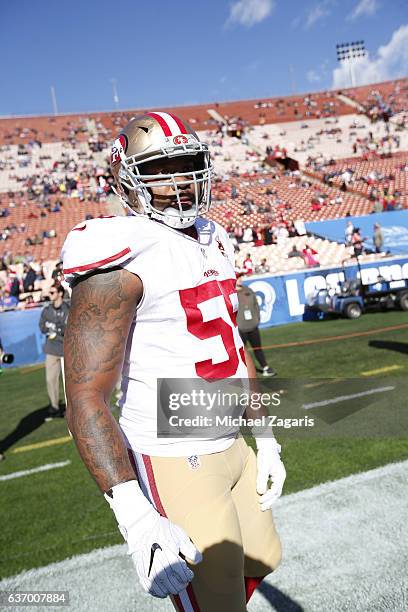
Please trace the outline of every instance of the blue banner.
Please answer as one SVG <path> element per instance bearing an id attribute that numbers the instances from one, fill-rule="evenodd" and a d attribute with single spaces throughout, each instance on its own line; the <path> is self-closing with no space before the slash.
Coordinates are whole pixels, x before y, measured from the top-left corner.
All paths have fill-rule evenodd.
<path id="1" fill-rule="evenodd" d="M 349 279 L 357 276 L 358 270 L 355 263 L 343 269 L 339 267 L 327 268 L 315 268 L 285 275 L 269 276 L 253 276 L 244 281 L 257 295 L 261 311 L 261 327 L 267 327 L 306 320 L 305 307 L 308 298 L 318 289 L 324 288 L 328 285 L 335 286 L 346 278 Z M 15 354 L 14 366 L 42 363 L 45 358 L 43 351 L 44 337 L 38 328 L 42 308 L 36 310 L 0 312 L 0 336 L 5 352 Z M 379 275 L 388 280 L 408 279 L 408 258 L 392 257 L 361 265 L 362 284 L 376 283 Z"/>
<path id="2" fill-rule="evenodd" d="M 316 268 L 285 275 L 252 277 L 245 280 L 244 284 L 249 286 L 256 293 L 261 312 L 261 322 L 260 327 L 267 327 L 306 320 L 307 317 L 315 317 L 314 313 L 305 312 L 305 306 L 310 296 L 318 289 L 324 289 L 329 285 L 335 287 L 340 281 L 357 277 L 358 271 L 357 264 L 347 265 L 344 269 L 339 267 L 327 268 Z M 376 283 L 379 275 L 383 276 L 385 280 L 393 280 L 408 279 L 408 258 L 387 258 L 361 265 L 361 275 L 363 284 Z"/>
<path id="3" fill-rule="evenodd" d="M 348 221 L 352 221 L 354 227 L 359 227 L 363 238 L 368 237 L 364 244 L 367 247 L 375 251 L 373 243 L 374 223 L 379 223 L 382 229 L 384 240 L 383 251 L 390 251 L 391 255 L 402 254 L 408 254 L 408 210 L 379 213 L 356 217 L 346 217 L 334 220 L 314 222 L 308 222 L 305 225 L 307 231 L 335 242 L 344 243 L 345 239 L 345 230 Z"/>

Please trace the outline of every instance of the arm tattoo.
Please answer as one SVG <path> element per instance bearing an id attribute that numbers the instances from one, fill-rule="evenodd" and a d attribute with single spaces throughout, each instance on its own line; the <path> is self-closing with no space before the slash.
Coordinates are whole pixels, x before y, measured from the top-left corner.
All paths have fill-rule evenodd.
<path id="1" fill-rule="evenodd" d="M 80 454 L 87 467 L 101 489 L 106 491 L 116 484 L 135 478 L 127 453 L 122 435 L 109 407 L 110 396 L 121 372 L 127 339 L 138 301 L 141 297 L 142 287 L 140 279 L 124 270 L 117 270 L 89 276 L 74 287 L 69 318 L 64 340 L 64 349 L 67 402 L 67 420 Z"/>
<path id="2" fill-rule="evenodd" d="M 117 367 L 123 358 L 124 349 L 129 329 L 122 324 L 123 317 L 129 314 L 133 316 L 136 305 L 134 301 L 136 292 L 130 293 L 126 284 L 127 278 L 123 278 L 123 274 L 130 274 L 123 271 L 92 275 L 74 287 L 67 335 L 65 339 L 65 348 L 70 368 L 70 376 L 74 384 L 79 384 L 91 381 L 95 373 L 108 372 Z"/>

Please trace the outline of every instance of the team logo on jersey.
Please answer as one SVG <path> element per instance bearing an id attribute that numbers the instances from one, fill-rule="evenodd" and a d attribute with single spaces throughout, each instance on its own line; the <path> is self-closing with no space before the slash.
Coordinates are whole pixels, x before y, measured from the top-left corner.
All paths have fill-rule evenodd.
<path id="1" fill-rule="evenodd" d="M 125 154 L 127 150 L 128 144 L 128 140 L 126 134 L 120 134 L 118 138 L 115 141 L 112 147 L 111 152 L 111 164 L 114 165 L 120 162 L 121 158 L 121 153 Z"/>
<path id="2" fill-rule="evenodd" d="M 204 277 L 217 276 L 219 275 L 219 272 L 217 270 L 213 269 L 209 269 L 204 272 Z"/>
<path id="3" fill-rule="evenodd" d="M 222 255 L 226 256 L 225 248 L 223 244 L 219 238 L 215 239 L 217 240 L 218 247 Z"/>
<path id="4" fill-rule="evenodd" d="M 173 143 L 177 145 L 185 144 L 188 142 L 188 138 L 184 135 L 178 135 L 173 138 Z"/>

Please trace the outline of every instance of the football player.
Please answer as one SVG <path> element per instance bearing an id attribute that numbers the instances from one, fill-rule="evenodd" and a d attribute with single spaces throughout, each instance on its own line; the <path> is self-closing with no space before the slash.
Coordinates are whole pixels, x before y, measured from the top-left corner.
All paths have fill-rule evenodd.
<path id="1" fill-rule="evenodd" d="M 281 550 L 270 507 L 281 494 L 285 475 L 279 445 L 273 438 L 257 440 L 257 456 L 236 433 L 197 440 L 158 438 L 156 424 L 157 378 L 241 379 L 248 377 L 244 348 L 236 326 L 237 297 L 235 287 L 234 250 L 223 227 L 201 216 L 209 210 L 211 193 L 211 164 L 208 148 L 186 122 L 168 113 L 154 112 L 133 118 L 114 143 L 111 154 L 111 166 L 119 196 L 128 216 L 99 218 L 79 224 L 69 233 L 63 248 L 64 275 L 73 288 L 71 310 L 65 338 L 67 421 L 81 456 L 115 514 L 144 590 L 160 599 L 170 595 L 176 610 L 241 611 L 258 583 L 280 563 Z M 109 409 L 110 396 L 120 375 L 122 379 L 121 417 L 118 426 Z M 247 361 L 250 376 L 256 377 L 252 362 Z"/>

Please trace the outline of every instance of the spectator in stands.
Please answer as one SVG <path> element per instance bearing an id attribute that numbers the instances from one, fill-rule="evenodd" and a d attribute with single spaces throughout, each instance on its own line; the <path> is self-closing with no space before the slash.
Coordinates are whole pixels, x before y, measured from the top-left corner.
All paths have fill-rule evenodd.
<path id="1" fill-rule="evenodd" d="M 32 295 L 28 295 L 24 302 L 23 301 L 22 305 L 24 309 L 29 309 L 34 308 L 40 306 L 40 303 L 35 302 L 33 297 Z"/>
<path id="2" fill-rule="evenodd" d="M 260 263 L 260 264 L 256 266 L 255 271 L 258 274 L 262 274 L 269 273 L 270 271 L 270 267 L 267 263 L 267 259 L 265 258 L 263 258 Z"/>
<path id="3" fill-rule="evenodd" d="M 30 292 L 34 291 L 34 284 L 37 277 L 36 273 L 32 266 L 30 265 L 25 264 L 24 267 L 23 286 L 24 292 Z"/>
<path id="4" fill-rule="evenodd" d="M 244 229 L 243 233 L 242 242 L 247 243 L 245 244 L 254 243 L 257 237 L 254 231 L 251 227 L 248 227 Z"/>
<path id="5" fill-rule="evenodd" d="M 54 281 L 54 282 L 61 283 L 63 279 L 63 265 L 62 261 L 58 261 L 54 269 L 51 276 Z"/>
<path id="6" fill-rule="evenodd" d="M 295 237 L 299 235 L 293 220 L 291 220 L 288 225 L 287 228 L 289 236 L 290 237 Z"/>
<path id="7" fill-rule="evenodd" d="M 317 255 L 317 251 L 316 251 L 308 245 L 306 243 L 305 247 L 302 252 L 305 263 L 306 266 L 311 268 L 312 267 L 316 267 L 320 266 L 320 265 L 319 261 L 315 258 L 315 255 Z"/>
<path id="8" fill-rule="evenodd" d="M 345 245 L 349 247 L 352 243 L 352 239 L 354 228 L 353 223 L 350 219 L 347 223 L 345 231 Z"/>
<path id="9" fill-rule="evenodd" d="M 384 243 L 384 239 L 383 234 L 381 227 L 379 223 L 375 223 L 374 226 L 373 242 L 375 247 L 375 252 L 378 253 L 382 252 L 382 248 Z"/>
<path id="10" fill-rule="evenodd" d="M 264 231 L 264 241 L 265 245 L 270 245 L 276 243 L 275 228 L 275 226 L 271 225 L 272 226 L 267 226 Z"/>
<path id="11" fill-rule="evenodd" d="M 262 369 L 263 376 L 269 377 L 277 374 L 267 363 L 262 349 L 260 333 L 258 328 L 260 321 L 260 311 L 255 292 L 248 287 L 242 284 L 243 276 L 242 274 L 237 277 L 238 310 L 237 317 L 237 324 L 242 339 L 245 345 L 249 343 L 254 351 L 255 356 Z"/>
<path id="12" fill-rule="evenodd" d="M 321 209 L 321 204 L 318 198 L 314 197 L 311 202 L 311 211 L 316 212 L 320 211 Z"/>
<path id="13" fill-rule="evenodd" d="M 7 287 L 11 296 L 16 298 L 18 303 L 18 301 L 20 292 L 20 283 L 16 273 L 14 269 L 9 269 L 9 279 Z"/>
<path id="14" fill-rule="evenodd" d="M 243 208 L 243 215 L 249 215 L 256 210 L 256 208 L 252 200 L 248 199 L 244 199 L 241 203 L 241 204 Z"/>
<path id="15" fill-rule="evenodd" d="M 352 237 L 352 244 L 354 251 L 354 256 L 358 257 L 359 256 L 363 254 L 364 248 L 364 240 L 368 239 L 366 238 L 362 238 L 360 231 L 361 231 L 359 227 L 355 228 Z"/>
<path id="16" fill-rule="evenodd" d="M 383 211 L 383 205 L 381 199 L 377 198 L 374 202 L 373 213 L 379 213 Z"/>
<path id="17" fill-rule="evenodd" d="M 254 265 L 250 254 L 249 252 L 243 262 L 243 266 L 244 274 L 249 275 L 253 274 L 254 270 Z"/>
<path id="18" fill-rule="evenodd" d="M 292 249 L 291 250 L 288 254 L 288 258 L 299 258 L 304 259 L 303 253 L 302 252 L 298 250 L 296 245 L 293 245 Z"/>
<path id="19" fill-rule="evenodd" d="M 276 238 L 277 244 L 281 246 L 282 245 L 286 242 L 289 236 L 289 234 L 288 230 L 285 225 L 286 224 L 280 224 L 276 232 Z"/>
<path id="20" fill-rule="evenodd" d="M 46 341 L 44 349 L 46 357 L 45 365 L 47 390 L 50 402 L 47 420 L 54 418 L 63 416 L 63 410 L 60 409 L 59 398 L 59 381 L 61 372 L 64 382 L 63 345 L 63 340 L 68 317 L 69 309 L 68 303 L 64 301 L 64 290 L 62 286 L 58 284 L 54 284 L 50 290 L 50 304 L 45 307 L 42 312 L 39 324 L 41 332 L 46 335 Z"/>
<path id="21" fill-rule="evenodd" d="M 18 304 L 18 300 L 16 297 L 11 295 L 9 290 L 5 289 L 3 294 L 0 298 L 0 310 L 2 311 L 9 310 L 13 310 L 17 308 Z"/>
<path id="22" fill-rule="evenodd" d="M 244 231 L 242 227 L 241 226 L 238 226 L 234 227 L 234 235 L 237 242 L 237 244 L 238 244 L 242 243 L 243 237 L 243 233 Z"/>

